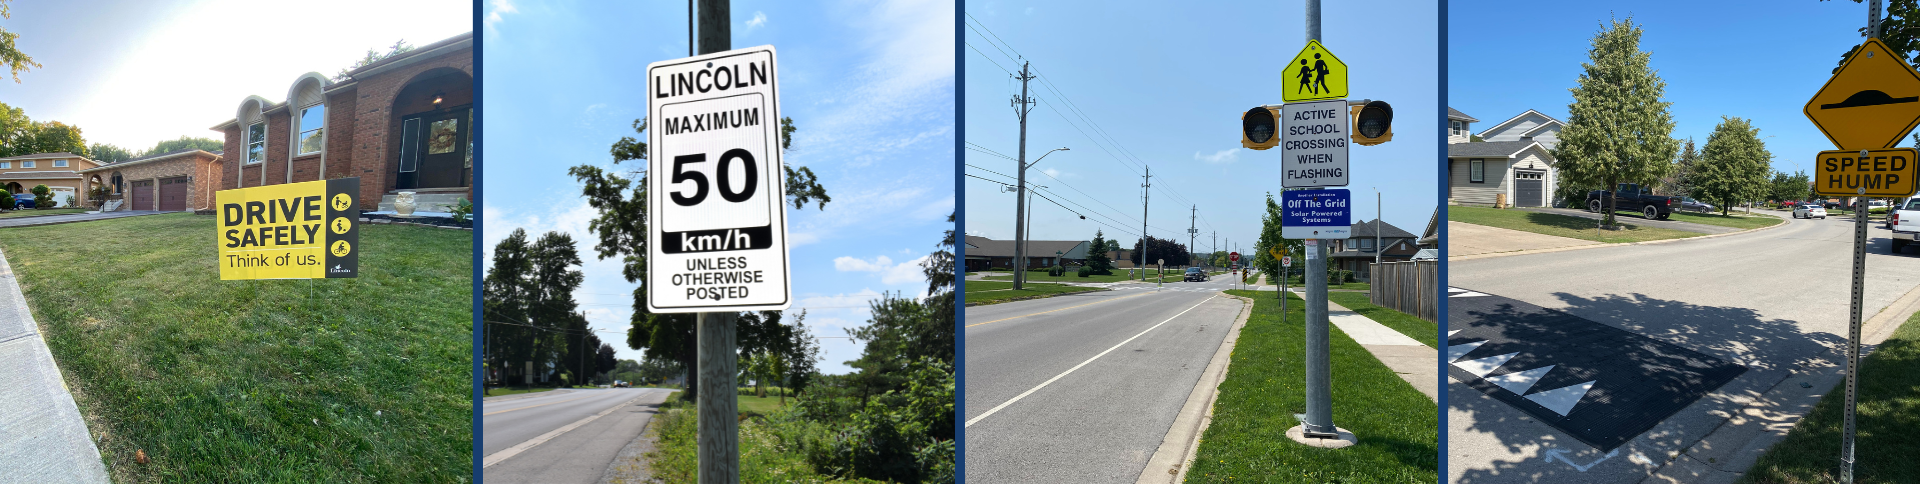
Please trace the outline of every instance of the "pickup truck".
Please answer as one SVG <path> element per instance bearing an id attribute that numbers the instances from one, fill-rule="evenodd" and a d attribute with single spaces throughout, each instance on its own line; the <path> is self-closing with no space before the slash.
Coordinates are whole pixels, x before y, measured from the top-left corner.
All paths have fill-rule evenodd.
<path id="1" fill-rule="evenodd" d="M 1888 216 L 1888 222 L 1892 231 L 1890 253 L 1899 254 L 1907 245 L 1920 241 L 1920 195 L 1903 200 L 1896 200 L 1897 205 L 1893 207 Z"/>
<path id="2" fill-rule="evenodd" d="M 1616 203 L 1613 209 L 1640 213 L 1649 220 L 1658 220 L 1667 219 L 1675 209 L 1681 205 L 1682 197 L 1655 195 L 1650 188 L 1642 188 L 1639 184 L 1618 184 L 1618 199 L 1613 201 L 1613 192 L 1605 190 L 1594 190 L 1589 193 L 1586 200 L 1587 210 L 1593 212 L 1602 212 L 1602 207 L 1611 202 Z"/>

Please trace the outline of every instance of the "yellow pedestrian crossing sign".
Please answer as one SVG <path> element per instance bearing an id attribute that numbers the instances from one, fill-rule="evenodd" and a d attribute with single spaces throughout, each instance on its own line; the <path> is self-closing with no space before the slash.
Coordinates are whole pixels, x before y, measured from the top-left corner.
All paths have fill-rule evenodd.
<path id="1" fill-rule="evenodd" d="M 1348 98 L 1348 77 L 1347 66 L 1316 40 L 1311 40 L 1303 50 L 1285 66 L 1286 80 L 1283 91 L 1283 100 L 1288 103 L 1306 101 Z"/>

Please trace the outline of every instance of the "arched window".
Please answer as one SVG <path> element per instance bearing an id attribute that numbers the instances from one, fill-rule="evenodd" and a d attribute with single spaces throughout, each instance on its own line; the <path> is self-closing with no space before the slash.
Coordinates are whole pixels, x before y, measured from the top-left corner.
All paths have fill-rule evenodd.
<path id="1" fill-rule="evenodd" d="M 292 157 L 319 153 L 324 150 L 325 142 L 326 109 L 324 95 L 325 77 L 317 73 L 307 73 L 299 77 L 290 89 L 287 104 L 290 108 L 293 125 L 290 131 L 293 135 L 291 144 L 293 152 Z"/>

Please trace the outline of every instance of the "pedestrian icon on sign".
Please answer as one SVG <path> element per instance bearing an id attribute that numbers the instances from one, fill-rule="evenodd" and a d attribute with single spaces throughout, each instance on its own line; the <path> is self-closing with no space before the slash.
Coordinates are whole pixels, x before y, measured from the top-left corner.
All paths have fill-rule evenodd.
<path id="1" fill-rule="evenodd" d="M 1311 79 L 1314 75 L 1313 70 L 1307 66 L 1307 59 L 1300 59 L 1299 78 L 1300 90 L 1305 90 L 1312 94 L 1319 94 Z"/>
<path id="2" fill-rule="evenodd" d="M 1325 61 L 1321 59 L 1321 54 L 1317 53 L 1313 55 L 1316 60 L 1314 64 L 1315 76 L 1315 92 L 1316 94 L 1323 90 L 1330 91 L 1325 82 L 1326 77 L 1330 71 Z"/>

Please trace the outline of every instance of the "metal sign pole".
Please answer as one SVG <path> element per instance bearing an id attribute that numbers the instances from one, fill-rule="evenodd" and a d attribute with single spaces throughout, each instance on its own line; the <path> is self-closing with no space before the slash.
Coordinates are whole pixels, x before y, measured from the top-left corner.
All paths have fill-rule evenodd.
<path id="1" fill-rule="evenodd" d="M 1306 340 L 1306 414 L 1303 433 L 1309 437 L 1330 438 L 1337 437 L 1337 431 L 1331 416 L 1329 329 L 1327 294 L 1327 256 L 1324 243 L 1316 239 L 1307 239 L 1307 285 L 1305 334 Z"/>
<path id="2" fill-rule="evenodd" d="M 1856 384 L 1858 377 L 1862 318 L 1863 310 L 1865 253 L 1868 219 L 1867 199 L 1863 196 L 1858 199 L 1856 214 L 1851 298 L 1847 355 L 1847 365 L 1844 411 L 1844 422 L 1842 448 L 1841 483 L 1852 483 L 1855 458 L 1855 436 Z M 1863 188 L 1859 191 L 1864 194 Z"/>

